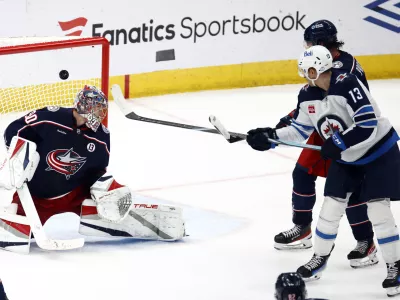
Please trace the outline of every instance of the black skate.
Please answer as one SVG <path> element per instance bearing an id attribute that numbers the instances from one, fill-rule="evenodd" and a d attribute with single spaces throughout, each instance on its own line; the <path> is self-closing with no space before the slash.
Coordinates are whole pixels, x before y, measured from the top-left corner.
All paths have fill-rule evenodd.
<path id="1" fill-rule="evenodd" d="M 388 273 L 387 277 L 383 282 L 381 286 L 387 290 L 387 296 L 392 297 L 400 294 L 400 276 L 399 271 L 400 265 L 400 261 L 397 261 L 397 262 L 389 264 L 385 264 L 387 265 L 387 273 Z"/>
<path id="2" fill-rule="evenodd" d="M 376 256 L 377 251 L 373 239 L 369 240 L 358 241 L 356 246 L 355 249 L 350 252 L 347 257 L 350 262 L 350 266 L 354 268 L 361 268 L 371 266 L 377 264 L 379 261 L 377 255 Z"/>
<path id="3" fill-rule="evenodd" d="M 320 278 L 322 274 L 322 271 L 326 268 L 327 262 L 330 256 L 330 254 L 325 256 L 319 256 L 315 254 L 314 254 L 311 260 L 306 264 L 302 266 L 297 269 L 297 273 L 301 275 L 305 282 L 306 281 L 311 281 L 316 280 Z M 333 251 L 334 245 L 333 246 L 331 252 Z"/>
<path id="4" fill-rule="evenodd" d="M 311 224 L 309 225 L 295 225 L 292 229 L 282 232 L 275 236 L 275 243 L 274 247 L 278 250 L 290 250 L 307 249 L 312 247 L 312 241 Z"/>

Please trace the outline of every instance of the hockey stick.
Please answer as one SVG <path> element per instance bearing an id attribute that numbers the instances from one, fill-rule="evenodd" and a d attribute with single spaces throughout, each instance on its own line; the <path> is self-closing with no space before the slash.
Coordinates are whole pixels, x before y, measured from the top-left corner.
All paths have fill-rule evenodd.
<path id="1" fill-rule="evenodd" d="M 84 246 L 84 239 L 80 238 L 68 240 L 55 240 L 48 238 L 45 232 L 36 209 L 33 202 L 29 189 L 26 183 L 24 183 L 21 188 L 17 189 L 17 192 L 26 215 L 33 234 L 37 244 L 41 248 L 47 250 L 66 250 L 79 248 Z"/>
<path id="2" fill-rule="evenodd" d="M 175 127 L 193 130 L 209 133 L 220 134 L 224 135 L 224 136 L 229 143 L 233 143 L 244 140 L 246 139 L 246 135 L 238 133 L 226 131 L 227 135 L 225 135 L 221 132 L 219 127 L 217 127 L 213 124 L 216 129 L 209 128 L 190 125 L 188 124 L 178 123 L 156 119 L 153 119 L 137 115 L 127 104 L 126 100 L 123 95 L 120 87 L 116 84 L 114 84 L 111 89 L 112 94 L 117 105 L 125 116 L 128 119 L 140 121 L 157 124 Z M 274 143 L 280 144 L 284 144 L 288 146 L 313 149 L 316 150 L 320 150 L 320 147 L 311 145 L 296 143 L 280 141 L 273 140 Z M 222 123 L 220 128 L 223 128 Z"/>
<path id="3" fill-rule="evenodd" d="M 128 119 L 140 121 L 157 124 L 187 129 L 199 131 L 209 133 L 219 134 L 219 132 L 215 129 L 203 127 L 196 126 L 187 124 L 173 122 L 156 119 L 149 118 L 140 116 L 135 113 L 127 104 L 126 100 L 123 95 L 120 86 L 116 84 L 114 84 L 111 89 L 112 94 L 117 105 L 125 116 Z M 228 142 L 235 142 L 243 139 L 236 139 L 236 133 L 231 133 L 231 138 Z"/>
<path id="4" fill-rule="evenodd" d="M 310 149 L 318 151 L 322 150 L 320 146 L 310 145 L 302 143 L 298 143 L 294 142 L 279 140 L 268 138 L 269 141 L 275 144 L 280 144 L 288 146 L 301 148 Z M 210 116 L 209 119 L 210 123 L 217 129 L 220 134 L 224 136 L 224 138 L 230 142 L 231 137 L 231 133 L 226 130 L 226 129 L 220 121 L 219 119 L 218 119 L 214 116 Z M 246 134 L 242 134 L 236 133 L 237 138 L 240 138 L 241 140 L 245 140 L 247 136 Z"/>

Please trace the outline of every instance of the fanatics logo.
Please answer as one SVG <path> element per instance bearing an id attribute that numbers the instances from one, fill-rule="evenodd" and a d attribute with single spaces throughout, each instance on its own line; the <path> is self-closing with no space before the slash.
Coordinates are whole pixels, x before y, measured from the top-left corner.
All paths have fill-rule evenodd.
<path id="1" fill-rule="evenodd" d="M 65 36 L 81 36 L 82 33 L 82 29 L 86 26 L 88 20 L 87 19 L 83 17 L 78 17 L 80 18 L 76 18 L 69 21 L 61 22 L 63 21 L 58 21 L 62 31 L 65 32 Z"/>
<path id="2" fill-rule="evenodd" d="M 313 105 L 309 105 L 308 107 L 308 111 L 310 114 L 314 114 L 315 112 L 315 106 Z"/>

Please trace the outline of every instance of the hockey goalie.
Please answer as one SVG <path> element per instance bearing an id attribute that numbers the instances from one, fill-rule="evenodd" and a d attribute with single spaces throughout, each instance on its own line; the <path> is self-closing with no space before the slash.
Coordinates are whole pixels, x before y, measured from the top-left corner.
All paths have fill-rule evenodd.
<path id="1" fill-rule="evenodd" d="M 151 204 L 135 204 L 135 196 L 129 187 L 121 185 L 106 170 L 109 161 L 110 149 L 110 134 L 107 128 L 101 124 L 107 113 L 108 100 L 102 91 L 93 86 L 85 86 L 76 96 L 73 108 L 67 108 L 51 106 L 31 112 L 25 116 L 12 122 L 5 130 L 4 138 L 8 151 L 7 158 L 0 167 L 0 187 L 7 189 L 16 189 L 11 205 L 0 207 L 0 247 L 7 250 L 28 254 L 31 236 L 35 238 L 38 245 L 47 245 L 49 249 L 61 250 L 80 247 L 68 245 L 62 248 L 62 242 L 44 243 L 46 237 L 42 227 L 51 216 L 62 213 L 71 212 L 81 216 L 79 232 L 84 235 L 132 237 L 132 238 L 171 241 L 182 239 L 185 231 L 181 208 L 172 206 Z"/>

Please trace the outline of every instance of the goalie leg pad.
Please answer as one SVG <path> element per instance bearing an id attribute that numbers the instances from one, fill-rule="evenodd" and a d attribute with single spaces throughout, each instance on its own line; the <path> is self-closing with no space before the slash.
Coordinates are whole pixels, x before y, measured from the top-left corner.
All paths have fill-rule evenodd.
<path id="1" fill-rule="evenodd" d="M 30 250 L 31 233 L 31 229 L 28 223 L 27 217 L 16 215 L 17 209 L 17 204 L 12 204 L 7 207 L 0 207 L 0 248 L 4 250 L 25 254 L 28 254 Z"/>
<path id="2" fill-rule="evenodd" d="M 184 222 L 182 218 L 182 209 L 178 207 L 163 205 L 139 204 L 133 204 L 133 208 L 129 212 L 126 218 L 120 223 L 114 223 L 108 222 L 98 216 L 95 202 L 91 200 L 85 200 L 82 207 L 80 226 L 79 232 L 84 235 L 97 236 L 111 236 L 130 237 L 138 239 L 160 240 L 167 241 L 173 241 L 181 239 L 185 236 L 185 231 Z"/>

